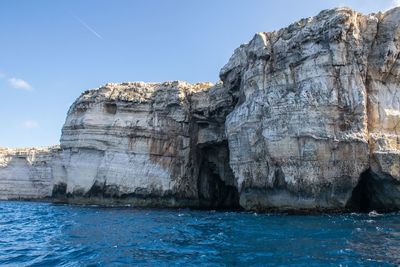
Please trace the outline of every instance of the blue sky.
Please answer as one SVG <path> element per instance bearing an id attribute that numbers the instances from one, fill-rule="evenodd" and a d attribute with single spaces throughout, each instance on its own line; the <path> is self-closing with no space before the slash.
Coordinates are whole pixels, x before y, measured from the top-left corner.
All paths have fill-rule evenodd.
<path id="1" fill-rule="evenodd" d="M 85 90 L 98 87 L 106 82 L 185 80 L 189 82 L 208 81 L 217 82 L 219 69 L 226 63 L 235 48 L 251 39 L 255 32 L 279 29 L 301 18 L 316 15 L 320 10 L 340 6 L 348 6 L 365 13 L 375 12 L 395 6 L 398 1 L 368 0 L 339 1 L 329 0 L 282 0 L 278 1 L 244 0 L 203 0 L 199 1 L 179 0 L 148 0 L 144 1 L 122 0 L 107 1 L 97 0 L 66 0 L 62 1 L 28 0 L 1 0 L 0 5 L 0 109 L 0 146 L 13 147 L 40 146 L 58 144 L 63 123 L 70 104 Z"/>

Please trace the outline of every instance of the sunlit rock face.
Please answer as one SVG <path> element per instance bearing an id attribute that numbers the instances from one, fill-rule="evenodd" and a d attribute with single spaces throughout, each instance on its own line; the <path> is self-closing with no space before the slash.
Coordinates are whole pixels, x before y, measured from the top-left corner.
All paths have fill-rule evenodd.
<path id="1" fill-rule="evenodd" d="M 372 205 L 378 208 L 400 208 L 400 98 L 400 42 L 399 38 L 400 30 L 400 9 L 396 8 L 376 16 L 379 20 L 379 27 L 368 59 L 369 65 L 367 76 L 366 78 L 368 91 L 368 125 L 370 141 L 371 173 L 372 173 L 369 186 L 375 197 L 372 200 Z"/>
<path id="2" fill-rule="evenodd" d="M 397 56 L 398 52 L 399 8 L 382 14 L 364 16 L 347 8 L 323 11 L 316 17 L 304 19 L 276 32 L 256 34 L 250 42 L 238 48 L 220 73 L 223 84 L 239 96 L 239 101 L 232 113 L 227 116 L 226 129 L 230 152 L 230 161 L 240 192 L 240 204 L 247 209 L 284 208 L 319 208 L 328 209 L 345 207 L 351 197 L 353 189 L 360 180 L 360 175 L 370 167 L 370 156 L 373 174 L 378 174 L 382 188 L 376 195 L 383 194 L 378 200 L 398 206 L 399 157 L 397 128 L 399 123 L 398 74 Z"/>
<path id="3" fill-rule="evenodd" d="M 226 103 L 227 99 L 222 99 L 222 104 L 218 102 L 221 86 L 213 86 L 209 83 L 190 84 L 178 81 L 161 83 L 136 83 L 108 84 L 98 89 L 85 92 L 76 101 L 70 109 L 62 133 L 61 144 L 62 152 L 60 156 L 62 160 L 55 173 L 55 195 L 62 193 L 76 199 L 80 197 L 87 197 L 99 200 L 109 201 L 109 198 L 118 198 L 123 201 L 137 205 L 162 206 L 215 206 L 219 194 L 230 194 L 224 192 L 226 173 L 229 168 L 228 149 L 215 152 L 209 160 L 202 150 L 209 143 L 218 144 L 224 140 L 223 123 L 217 121 L 218 113 L 214 114 L 213 120 L 209 121 L 209 111 Z M 216 181 L 209 179 L 210 173 L 203 174 L 201 166 L 208 160 L 215 162 Z M 225 186 L 233 186 L 233 176 L 229 176 L 230 181 Z M 200 182 L 199 176 L 204 176 L 205 181 Z M 218 157 L 223 157 L 222 163 L 218 162 Z M 211 100 L 209 92 L 214 92 Z"/>
<path id="4" fill-rule="evenodd" d="M 51 147 L 47 148 L 37 148 L 15 149 L 0 148 L 0 199 L 34 199 L 50 197 L 52 192 L 53 184 L 52 163 L 57 161 L 58 151 L 59 151 L 58 147 Z"/>

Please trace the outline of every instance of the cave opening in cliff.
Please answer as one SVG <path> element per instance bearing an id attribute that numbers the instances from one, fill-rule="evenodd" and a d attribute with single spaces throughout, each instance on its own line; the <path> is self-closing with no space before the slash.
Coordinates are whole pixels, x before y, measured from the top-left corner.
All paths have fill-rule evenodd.
<path id="1" fill-rule="evenodd" d="M 226 141 L 220 143 L 203 146 L 199 150 L 201 162 L 199 169 L 198 190 L 201 207 L 202 206 L 206 208 L 221 209 L 239 209 L 239 194 L 237 189 L 234 184 L 234 176 L 229 164 L 229 151 L 228 144 Z"/>
<path id="2" fill-rule="evenodd" d="M 350 210 L 358 212 L 370 212 L 375 208 L 373 204 L 374 193 L 373 190 L 373 175 L 370 169 L 364 171 L 360 176 L 359 182 L 353 190 L 352 195 L 347 205 Z"/>
<path id="3" fill-rule="evenodd" d="M 115 115 L 117 111 L 117 107 L 116 103 L 105 103 L 104 105 L 104 109 L 106 112 L 107 113 Z"/>

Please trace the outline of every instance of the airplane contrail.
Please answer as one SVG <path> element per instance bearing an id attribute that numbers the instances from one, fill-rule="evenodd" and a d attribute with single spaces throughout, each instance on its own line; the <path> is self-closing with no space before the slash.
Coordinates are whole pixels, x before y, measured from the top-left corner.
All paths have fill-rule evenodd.
<path id="1" fill-rule="evenodd" d="M 93 34 L 100 39 L 102 39 L 104 38 L 91 27 L 81 19 L 78 17 L 74 16 L 77 21 L 88 30 Z"/>

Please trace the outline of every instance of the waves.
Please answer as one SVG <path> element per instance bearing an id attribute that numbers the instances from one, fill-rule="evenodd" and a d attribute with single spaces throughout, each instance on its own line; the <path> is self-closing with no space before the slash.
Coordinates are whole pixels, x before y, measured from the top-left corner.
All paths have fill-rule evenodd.
<path id="1" fill-rule="evenodd" d="M 55 205 L 47 203 L 19 202 L 0 202 L 0 265 L 19 266 L 57 266 L 152 265 L 210 265 L 214 266 L 235 265 L 331 265 L 339 265 L 390 266 L 400 264 L 400 214 L 395 213 L 378 216 L 363 214 L 296 216 L 227 212 L 216 212 L 181 210 L 146 210 Z"/>

